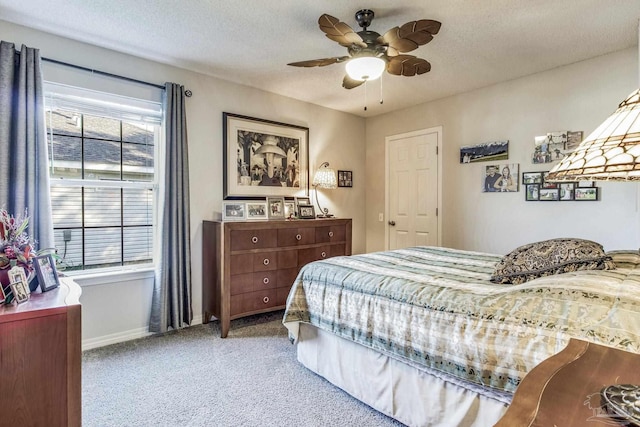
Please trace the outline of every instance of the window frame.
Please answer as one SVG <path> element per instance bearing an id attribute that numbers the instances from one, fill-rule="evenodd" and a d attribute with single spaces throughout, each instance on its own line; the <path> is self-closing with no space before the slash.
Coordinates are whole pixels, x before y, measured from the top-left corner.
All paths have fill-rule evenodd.
<path id="1" fill-rule="evenodd" d="M 161 168 L 163 151 L 161 147 L 164 140 L 163 125 L 163 109 L 160 103 L 153 101 L 127 97 L 81 88 L 46 82 L 45 87 L 46 136 L 48 145 L 52 140 L 54 133 L 49 116 L 50 112 L 57 110 L 72 111 L 84 116 L 95 116 L 118 120 L 120 124 L 120 180 L 80 178 L 66 178 L 53 175 L 55 165 L 49 160 L 49 188 L 59 187 L 74 188 L 96 188 L 120 188 L 120 198 L 122 202 L 123 190 L 132 189 L 147 189 L 153 192 L 152 208 L 150 261 L 130 264 L 124 264 L 125 260 L 123 231 L 128 227 L 121 212 L 119 225 L 112 227 L 120 230 L 120 243 L 121 247 L 120 260 L 121 265 L 91 268 L 86 268 L 84 229 L 92 227 L 85 227 L 83 218 L 81 227 L 73 227 L 73 229 L 80 229 L 83 234 L 82 241 L 82 270 L 63 270 L 65 274 L 81 281 L 82 285 L 102 284 L 153 277 L 153 273 L 157 265 L 159 252 L 158 245 L 159 210 L 161 197 Z M 123 166 L 122 149 L 125 142 L 122 133 L 122 123 L 148 124 L 154 126 L 153 157 L 153 181 L 139 181 L 122 179 Z M 145 120 L 138 119 L 137 114 L 131 114 L 126 106 L 127 100 L 131 102 L 129 106 L 135 113 L 142 111 L 152 111 L 156 114 L 141 115 Z M 98 109 L 102 102 L 109 107 L 104 110 L 114 111 L 120 114 L 109 114 Z M 72 94 L 69 98 L 82 100 L 76 104 L 72 101 L 64 101 L 66 91 Z M 84 140 L 93 138 L 82 133 L 78 136 L 72 136 L 81 140 L 84 147 Z M 80 169 L 82 177 L 85 173 L 85 159 L 82 155 Z M 154 109 L 146 110 L 139 106 L 152 105 Z M 52 103 L 47 104 L 47 99 L 56 98 Z M 85 104 L 90 106 L 87 111 L 81 107 Z M 114 107 L 114 101 L 123 101 Z M 54 230 L 62 230 L 68 227 L 61 227 Z M 80 206 L 84 217 L 84 206 Z M 58 104 L 63 99 L 62 105 Z M 123 204 L 120 208 L 122 213 Z"/>

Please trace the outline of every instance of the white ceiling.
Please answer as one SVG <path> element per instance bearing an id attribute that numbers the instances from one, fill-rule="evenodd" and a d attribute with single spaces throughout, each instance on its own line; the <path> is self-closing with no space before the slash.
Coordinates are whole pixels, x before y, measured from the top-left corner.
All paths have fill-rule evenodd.
<path id="1" fill-rule="evenodd" d="M 334 109 L 368 117 L 546 70 L 637 45 L 640 0 L 373 0 L 361 1 L 325 0 L 19 0 L 0 0 L 0 19 L 103 47 L 210 75 Z M 431 71 L 421 76 L 407 77 L 385 75 L 383 79 L 383 104 L 379 105 L 380 85 L 377 81 L 367 85 L 368 111 L 364 112 L 365 90 L 363 86 L 350 90 L 341 87 L 344 65 L 336 64 L 320 68 L 298 68 L 285 65 L 290 62 L 345 55 L 347 50 L 324 36 L 317 26 L 318 17 L 326 12 L 360 31 L 353 14 L 363 8 L 373 9 L 376 15 L 370 29 L 382 34 L 391 28 L 412 20 L 433 19 L 442 22 L 442 28 L 432 41 L 411 53 L 432 63 Z"/>

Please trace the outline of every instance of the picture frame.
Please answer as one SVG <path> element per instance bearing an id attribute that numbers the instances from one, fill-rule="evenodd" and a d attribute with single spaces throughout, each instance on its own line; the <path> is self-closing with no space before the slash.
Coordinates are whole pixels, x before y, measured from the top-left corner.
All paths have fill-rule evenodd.
<path id="1" fill-rule="evenodd" d="M 502 192 L 518 192 L 520 179 L 519 164 L 516 163 L 512 164 L 494 164 L 488 165 L 483 168 L 482 181 L 482 192 Z"/>
<path id="2" fill-rule="evenodd" d="M 222 201 L 222 221 L 235 221 L 242 220 L 246 219 L 246 206 L 244 202 L 236 201 Z"/>
<path id="3" fill-rule="evenodd" d="M 302 219 L 315 219 L 315 210 L 313 205 L 309 204 L 307 205 L 298 205 L 299 213 L 299 218 Z"/>
<path id="4" fill-rule="evenodd" d="M 599 200 L 599 187 L 576 187 L 574 191 L 574 201 L 595 201 Z"/>
<path id="5" fill-rule="evenodd" d="M 546 188 L 542 187 L 539 191 L 539 200 L 542 201 L 558 201 L 559 199 L 559 189 L 557 188 Z"/>
<path id="6" fill-rule="evenodd" d="M 476 162 L 489 161 L 508 160 L 508 150 L 509 140 L 503 141 L 492 141 L 479 144 L 460 147 L 460 163 L 462 164 Z"/>
<path id="7" fill-rule="evenodd" d="M 305 197 L 296 197 L 295 200 L 296 206 L 305 205 L 309 205 L 311 204 L 311 200 L 310 197 L 309 197 L 303 196 Z"/>
<path id="8" fill-rule="evenodd" d="M 353 172 L 349 170 L 338 170 L 338 187 L 353 187 Z"/>
<path id="9" fill-rule="evenodd" d="M 285 219 L 285 214 L 284 197 L 267 197 L 267 202 L 268 220 L 279 219 Z"/>
<path id="10" fill-rule="evenodd" d="M 549 171 L 545 171 L 547 172 L 542 172 L 542 188 L 548 188 L 553 189 L 558 188 L 556 183 L 554 182 L 547 182 L 547 177 L 549 173 Z"/>
<path id="11" fill-rule="evenodd" d="M 19 304 L 23 303 L 28 301 L 30 295 L 28 291 L 29 289 L 26 281 L 19 280 L 11 283 L 10 286 L 15 301 Z"/>
<path id="12" fill-rule="evenodd" d="M 301 193 L 309 195 L 308 146 L 309 128 L 295 125 L 223 112 L 223 198 L 227 200 L 265 197 L 272 196 L 294 196 Z"/>
<path id="13" fill-rule="evenodd" d="M 528 201 L 539 201 L 539 198 L 540 184 L 528 184 L 526 185 L 525 186 L 525 200 Z"/>
<path id="14" fill-rule="evenodd" d="M 33 261 L 39 284 L 42 292 L 46 292 L 58 287 L 60 284 L 58 275 L 53 256 L 50 254 L 35 257 Z"/>
<path id="15" fill-rule="evenodd" d="M 246 212 L 247 220 L 264 220 L 268 219 L 268 210 L 266 201 L 246 201 Z"/>
<path id="16" fill-rule="evenodd" d="M 595 186 L 595 182 L 590 180 L 579 180 L 581 181 L 577 181 L 577 187 L 581 187 L 586 188 L 593 187 Z"/>
<path id="17" fill-rule="evenodd" d="M 297 214 L 296 205 L 295 200 L 291 200 L 285 199 L 284 203 L 285 211 L 285 218 L 288 219 L 292 219 L 296 218 Z"/>
<path id="18" fill-rule="evenodd" d="M 17 282 L 21 282 L 28 283 L 28 279 L 25 272 L 24 268 L 17 266 L 12 267 L 8 272 L 9 283 Z M 30 293 L 30 289 L 27 285 L 27 293 Z"/>
<path id="19" fill-rule="evenodd" d="M 564 182 L 558 184 L 559 188 L 559 201 L 570 201 L 574 200 L 575 182 Z"/>
<path id="20" fill-rule="evenodd" d="M 0 282 L 0 304 L 1 304 L 5 303 L 6 299 L 6 296 L 4 291 L 4 287 Z"/>
<path id="21" fill-rule="evenodd" d="M 533 184 L 542 184 L 543 177 L 543 173 L 541 172 L 523 172 L 522 175 L 522 182 L 524 185 Z"/>

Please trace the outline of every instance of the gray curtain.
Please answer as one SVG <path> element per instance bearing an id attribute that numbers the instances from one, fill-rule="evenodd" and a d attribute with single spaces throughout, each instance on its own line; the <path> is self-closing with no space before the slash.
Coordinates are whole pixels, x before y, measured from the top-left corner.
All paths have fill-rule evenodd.
<path id="1" fill-rule="evenodd" d="M 2 41 L 0 45 L 0 207 L 5 208 L 10 214 L 17 215 L 23 214 L 26 208 L 31 219 L 28 231 L 36 240 L 38 249 L 52 248 L 54 244 L 49 187 L 48 164 L 44 106 L 43 83 L 39 50 L 22 46 L 19 53 L 13 43 Z"/>
<path id="2" fill-rule="evenodd" d="M 184 87 L 173 83 L 166 83 L 164 103 L 166 147 L 164 169 L 164 193 L 160 216 L 161 226 L 160 232 L 161 246 L 159 265 L 156 274 L 149 331 L 156 332 L 166 332 L 169 328 L 176 329 L 183 328 L 191 323 L 193 317 L 191 295 L 190 219 L 189 198 L 189 178 L 187 132 Z"/>

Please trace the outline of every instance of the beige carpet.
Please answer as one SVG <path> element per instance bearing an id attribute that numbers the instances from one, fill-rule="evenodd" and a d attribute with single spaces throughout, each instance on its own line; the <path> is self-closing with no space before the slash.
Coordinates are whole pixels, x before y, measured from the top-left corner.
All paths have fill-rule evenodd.
<path id="1" fill-rule="evenodd" d="M 371 409 L 297 363 L 294 346 L 288 340 L 286 330 L 281 323 L 282 311 L 233 321 L 227 339 L 220 339 L 217 322 L 193 327 L 184 330 L 87 351 L 83 355 L 83 426 L 220 426 L 224 427 L 247 426 L 400 426 L 403 425 Z"/>

